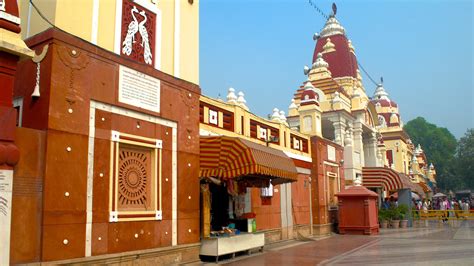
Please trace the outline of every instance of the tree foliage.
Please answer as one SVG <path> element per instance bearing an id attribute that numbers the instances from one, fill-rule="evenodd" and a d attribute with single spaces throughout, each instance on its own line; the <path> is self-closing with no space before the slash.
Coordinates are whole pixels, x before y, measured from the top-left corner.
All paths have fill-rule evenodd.
<path id="1" fill-rule="evenodd" d="M 404 127 L 404 129 L 408 134 L 415 145 L 421 144 L 422 147 L 427 157 L 428 161 L 427 163 L 434 163 L 437 173 L 437 185 L 442 189 L 458 189 L 464 185 L 456 174 L 455 172 L 456 168 L 453 164 L 455 161 L 457 142 L 455 137 L 446 128 L 442 128 L 428 122 L 423 117 L 417 117 L 407 123 Z"/>
<path id="2" fill-rule="evenodd" d="M 468 129 L 464 136 L 459 140 L 455 158 L 456 171 L 456 175 L 459 179 L 463 181 L 464 188 L 469 188 L 474 191 L 474 129 L 470 128 L 472 129 Z"/>

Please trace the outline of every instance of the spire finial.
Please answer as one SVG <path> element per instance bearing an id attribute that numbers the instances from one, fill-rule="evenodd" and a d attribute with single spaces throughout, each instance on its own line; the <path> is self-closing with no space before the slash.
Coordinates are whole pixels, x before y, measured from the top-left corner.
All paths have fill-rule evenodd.
<path id="1" fill-rule="evenodd" d="M 337 7 L 335 3 L 333 1 L 332 6 L 333 16 L 335 16 L 337 12 Z"/>
<path id="2" fill-rule="evenodd" d="M 271 120 L 274 121 L 280 122 L 280 115 L 279 110 L 278 108 L 274 108 L 273 111 L 273 112 L 271 116 Z"/>
<path id="3" fill-rule="evenodd" d="M 383 82 L 383 77 L 384 76 L 380 77 L 381 84 L 383 85 L 384 80 Z"/>
<path id="4" fill-rule="evenodd" d="M 235 94 L 235 89 L 233 88 L 229 88 L 228 90 L 227 101 L 229 103 L 236 104 L 237 102 L 237 96 Z"/>
<path id="5" fill-rule="evenodd" d="M 290 110 L 298 108 L 297 107 L 297 106 L 294 99 L 291 99 L 291 103 L 288 108 Z"/>

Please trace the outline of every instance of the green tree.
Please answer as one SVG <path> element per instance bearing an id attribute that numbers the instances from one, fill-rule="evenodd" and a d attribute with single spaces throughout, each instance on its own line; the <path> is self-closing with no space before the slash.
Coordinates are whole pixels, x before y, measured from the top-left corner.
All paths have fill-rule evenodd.
<path id="1" fill-rule="evenodd" d="M 459 140 L 458 144 L 455 158 L 456 164 L 456 174 L 457 178 L 461 180 L 464 185 L 465 186 L 460 188 L 468 188 L 474 191 L 474 129 L 470 128 L 472 129 L 468 129 L 464 136 Z"/>
<path id="2" fill-rule="evenodd" d="M 457 189 L 464 186 L 455 173 L 456 167 L 454 166 L 457 143 L 456 138 L 445 128 L 438 127 L 434 124 L 427 122 L 423 117 L 418 117 L 405 124 L 404 129 L 405 130 L 415 145 L 420 144 L 422 147 L 427 157 L 428 163 L 433 163 L 437 172 L 437 181 L 438 187 L 444 190 L 451 189 Z"/>

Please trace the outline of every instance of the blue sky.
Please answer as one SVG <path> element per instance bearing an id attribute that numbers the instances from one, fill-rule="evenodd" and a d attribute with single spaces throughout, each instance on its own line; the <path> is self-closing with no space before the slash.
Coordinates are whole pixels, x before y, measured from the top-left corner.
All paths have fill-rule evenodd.
<path id="1" fill-rule="evenodd" d="M 399 104 L 403 122 L 407 122 L 418 116 L 423 116 L 430 122 L 442 127 L 446 127 L 458 138 L 464 134 L 467 128 L 474 128 L 473 39 L 473 2 L 469 0 L 381 1 L 337 1 L 337 16 L 355 47 L 358 60 L 375 80 L 384 77 L 384 86 L 391 98 Z M 313 33 L 321 31 L 326 20 L 305 0 L 200 0 L 200 85 L 205 96 L 225 98 L 229 87 L 244 91 L 248 107 L 253 113 L 265 117 L 276 107 L 286 112 L 293 94 L 306 78 L 303 73 L 303 66 L 311 64 L 315 43 L 312 39 Z M 332 1 L 313 0 L 326 14 L 330 14 Z M 364 84 L 368 95 L 372 97 L 375 87 L 363 73 Z"/>

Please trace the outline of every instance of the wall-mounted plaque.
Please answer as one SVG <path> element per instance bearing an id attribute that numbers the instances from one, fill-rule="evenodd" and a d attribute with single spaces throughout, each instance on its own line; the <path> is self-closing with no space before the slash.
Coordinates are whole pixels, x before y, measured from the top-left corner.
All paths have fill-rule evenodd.
<path id="1" fill-rule="evenodd" d="M 156 112 L 160 112 L 160 80 L 135 70 L 120 65 L 119 72 L 119 88 L 118 92 L 119 96 L 118 98 L 119 102 L 125 103 L 134 106 Z"/>
<path id="2" fill-rule="evenodd" d="M 0 192 L 12 192 L 12 191 L 13 171 L 9 170 L 0 170 Z"/>

